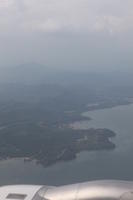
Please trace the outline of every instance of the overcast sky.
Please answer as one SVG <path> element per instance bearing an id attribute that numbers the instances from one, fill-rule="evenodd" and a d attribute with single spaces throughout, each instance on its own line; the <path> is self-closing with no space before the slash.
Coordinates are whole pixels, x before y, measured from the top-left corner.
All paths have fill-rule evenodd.
<path id="1" fill-rule="evenodd" d="M 30 62 L 35 62 L 40 63 L 51 68 L 56 67 L 68 69 L 72 68 L 77 69 L 89 69 L 93 70 L 104 69 L 108 70 L 123 67 L 133 67 L 133 0 L 0 0 L 0 66 L 11 65 L 11 66 Z"/>

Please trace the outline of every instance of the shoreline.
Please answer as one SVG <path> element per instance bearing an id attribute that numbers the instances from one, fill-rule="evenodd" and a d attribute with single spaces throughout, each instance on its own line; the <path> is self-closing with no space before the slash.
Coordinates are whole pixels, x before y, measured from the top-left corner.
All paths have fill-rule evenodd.
<path id="1" fill-rule="evenodd" d="M 88 151 L 89 152 L 93 151 L 112 150 L 116 148 L 116 146 L 111 139 L 111 138 L 116 136 L 115 132 L 108 129 L 102 128 L 104 129 L 89 129 L 91 128 L 83 129 L 76 129 L 72 127 L 73 122 L 72 124 L 68 124 L 68 128 L 66 125 L 63 129 L 60 129 L 57 125 L 57 131 L 59 130 L 65 134 L 65 136 L 68 131 L 69 133 L 69 138 L 72 143 L 72 144 L 69 148 L 69 145 L 66 149 L 63 149 L 56 154 L 51 157 L 50 155 L 48 154 L 53 152 L 49 151 L 47 156 L 43 153 L 46 152 L 42 149 L 40 153 L 35 154 L 34 150 L 32 155 L 32 151 L 30 152 L 31 156 L 19 156 L 15 157 L 15 151 L 13 150 L 14 151 L 13 156 L 7 155 L 7 159 L 5 153 L 5 158 L 1 158 L 1 160 L 11 160 L 13 159 L 17 160 L 18 159 L 22 159 L 25 163 L 34 161 L 37 164 L 39 164 L 44 167 L 48 167 L 60 162 L 65 162 L 70 161 L 76 159 L 78 154 L 84 151 Z M 108 107 L 93 109 L 94 112 L 94 110 L 105 109 L 110 109 L 119 106 L 124 106 L 132 104 L 131 102 L 127 102 L 129 103 L 110 106 L 108 104 Z M 92 118 L 86 116 L 82 116 L 83 113 L 81 113 L 80 118 L 82 118 L 82 120 L 76 121 L 74 122 L 78 122 L 85 121 L 86 118 L 88 120 L 86 121 L 93 120 Z M 72 137 L 76 138 L 73 140 L 70 138 Z M 108 133 L 112 133 L 111 137 Z M 24 155 L 21 151 L 20 155 Z M 92 110 L 92 109 L 88 111 L 85 112 L 93 111 Z M 98 131 L 103 131 L 101 135 L 101 132 Z M 78 144 L 78 146 L 77 147 L 77 142 Z M 28 134 L 27 137 L 29 137 Z M 78 147 L 80 145 L 80 148 Z M 58 139 L 58 134 L 57 137 Z M 88 137 L 90 138 L 85 138 Z M 17 152 L 16 153 L 19 155 Z"/>

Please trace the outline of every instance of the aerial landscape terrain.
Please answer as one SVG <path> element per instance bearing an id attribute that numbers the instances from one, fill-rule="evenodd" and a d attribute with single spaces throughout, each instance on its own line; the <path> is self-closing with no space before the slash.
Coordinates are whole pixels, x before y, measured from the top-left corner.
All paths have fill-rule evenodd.
<path id="1" fill-rule="evenodd" d="M 69 77 L 65 77 L 66 83 L 62 84 L 58 82 L 55 84 L 43 81 L 42 83 L 21 83 L 21 81 L 16 84 L 12 83 L 1 83 L 0 92 L 1 99 L 0 100 L 0 158 L 1 160 L 13 158 L 23 158 L 25 162 L 34 160 L 45 167 L 56 163 L 60 161 L 67 161 L 75 159 L 78 153 L 82 151 L 87 151 L 112 150 L 117 147 L 111 140 L 111 138 L 117 136 L 115 132 L 106 128 L 92 128 L 85 130 L 77 130 L 73 128 L 72 124 L 77 121 L 90 120 L 92 119 L 81 114 L 86 111 L 91 111 L 101 109 L 114 107 L 120 105 L 132 104 L 132 90 L 128 87 L 121 91 L 119 88 L 115 90 L 110 86 L 103 87 L 101 81 L 92 88 L 89 87 L 89 74 L 88 79 L 77 86 L 75 84 L 77 80 L 72 77 L 72 81 L 75 81 L 75 83 L 67 83 L 67 78 Z M 53 81 L 57 81 L 55 77 Z"/>
<path id="2" fill-rule="evenodd" d="M 133 180 L 133 64 L 133 0 L 126 0 L 56 0 L 0 0 L 0 185 L 11 184 L 59 185 L 83 182 L 91 180 L 108 179 Z"/>

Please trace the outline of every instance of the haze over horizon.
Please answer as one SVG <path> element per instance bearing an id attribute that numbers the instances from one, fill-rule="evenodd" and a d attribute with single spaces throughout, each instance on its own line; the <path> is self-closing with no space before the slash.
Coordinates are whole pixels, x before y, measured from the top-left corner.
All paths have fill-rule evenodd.
<path id="1" fill-rule="evenodd" d="M 18 184 L 59 185 L 74 183 L 84 181 L 100 179 L 110 179 L 133 180 L 133 162 L 132 158 L 133 146 L 133 46 L 132 38 L 133 36 L 133 0 L 0 0 L 0 185 Z"/>
<path id="2" fill-rule="evenodd" d="M 39 63 L 47 67 L 51 70 L 55 69 L 89 71 L 118 71 L 122 69 L 126 70 L 126 68 L 132 69 L 133 63 L 133 44 L 132 42 L 133 26 L 132 22 L 133 18 L 133 1 L 129 0 L 99 0 L 57 0 L 59 1 L 51 0 L 0 0 L 0 61 L 1 59 L 0 65 L 1 69 L 6 66 L 19 66 L 24 63 Z"/>

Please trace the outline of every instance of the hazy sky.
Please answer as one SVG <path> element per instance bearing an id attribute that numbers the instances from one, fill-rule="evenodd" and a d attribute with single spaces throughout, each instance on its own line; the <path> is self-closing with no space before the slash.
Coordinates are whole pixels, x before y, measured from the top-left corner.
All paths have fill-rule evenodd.
<path id="1" fill-rule="evenodd" d="M 121 67 L 132 67 L 133 63 L 133 0 L 0 0 L 0 66 L 20 64 L 31 62 L 37 62 L 52 67 L 83 69 L 111 69 Z"/>

